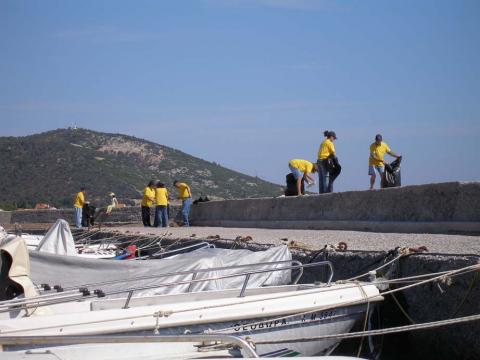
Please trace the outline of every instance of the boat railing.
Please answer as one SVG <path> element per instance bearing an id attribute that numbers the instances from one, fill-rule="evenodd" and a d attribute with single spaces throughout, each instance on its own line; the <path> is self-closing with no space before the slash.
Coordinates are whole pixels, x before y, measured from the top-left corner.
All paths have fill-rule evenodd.
<path id="1" fill-rule="evenodd" d="M 200 344 L 210 343 L 230 345 L 236 346 L 242 350 L 245 357 L 252 358 L 260 358 L 249 342 L 239 337 L 233 335 L 217 334 L 204 334 L 192 335 L 156 335 L 152 336 L 126 335 L 106 335 L 84 336 L 0 336 L 0 345 L 26 345 L 45 346 L 52 345 L 56 346 L 60 345 L 85 344 L 97 344 L 144 343 L 202 343 Z"/>
<path id="2" fill-rule="evenodd" d="M 68 302 L 70 298 L 78 298 L 80 292 L 84 298 L 91 295 L 91 288 L 125 283 L 125 279 L 113 280 L 73 286 L 71 287 L 65 287 L 58 285 L 41 284 L 39 288 L 44 289 L 41 294 L 33 297 L 12 299 L 10 300 L 0 301 L 0 312 L 6 308 L 12 306 L 16 306 L 27 303 L 38 303 L 53 299 L 51 298 L 63 299 Z M 238 269 L 264 266 L 262 267 L 275 266 L 283 264 L 290 264 L 301 265 L 301 262 L 294 260 L 278 260 L 276 261 L 234 265 L 223 267 L 218 267 L 203 269 L 196 269 L 181 271 L 155 274 L 130 278 L 129 281 L 137 282 L 137 281 L 180 276 L 192 276 L 192 280 L 196 280 L 198 273 L 228 271 Z M 292 283 L 296 284 L 303 274 L 303 269 L 301 266 L 297 275 Z M 94 295 L 99 297 L 103 295 L 103 291 L 99 289 L 93 290 Z M 191 292 L 191 284 L 188 291 Z M 264 269 L 267 273 L 269 269 Z"/>
<path id="3" fill-rule="evenodd" d="M 170 272 L 140 276 L 129 278 L 129 281 L 134 282 L 132 281 L 150 280 L 160 278 L 165 278 L 186 275 L 192 275 L 193 281 L 199 273 L 220 272 L 228 271 L 238 269 L 256 267 L 266 267 L 275 266 L 283 264 L 287 264 L 298 265 L 299 272 L 293 281 L 294 285 L 299 281 L 303 274 L 302 262 L 295 260 L 276 260 L 276 261 L 252 263 L 209 268 L 201 269 L 196 269 Z M 61 291 L 66 291 L 73 290 L 77 291 L 82 289 L 112 285 L 120 283 L 125 283 L 125 279 L 113 280 L 79 285 L 68 287 L 63 287 Z M 271 269 L 264 269 L 264 272 L 269 272 Z M 60 287 L 59 285 L 54 285 L 53 289 Z M 44 286 L 48 284 L 41 284 Z"/>
<path id="4" fill-rule="evenodd" d="M 313 267 L 324 266 L 328 267 L 330 271 L 326 286 L 329 286 L 333 278 L 334 272 L 332 263 L 329 261 L 324 261 L 305 264 L 295 260 L 284 260 L 280 261 L 238 265 L 220 268 L 198 269 L 157 275 L 156 277 L 171 277 L 175 275 L 192 275 L 191 279 L 169 282 L 116 290 L 105 292 L 100 289 L 94 289 L 93 294 L 87 286 L 82 287 L 78 289 L 68 289 L 59 293 L 46 293 L 33 297 L 8 300 L 0 302 L 0 313 L 15 310 L 33 308 L 71 301 L 81 300 L 86 298 L 103 297 L 109 295 L 128 294 L 123 308 L 128 308 L 129 304 L 134 293 L 139 291 L 153 289 L 171 287 L 183 285 L 188 285 L 187 291 L 190 292 L 193 284 L 197 283 L 213 281 L 238 277 L 244 277 L 244 281 L 240 290 L 239 297 L 244 297 L 247 287 L 252 275 L 282 271 L 299 270 L 299 273 L 291 284 L 297 284 L 303 274 L 304 269 Z M 255 266 L 268 266 L 275 265 L 278 267 L 254 270 L 204 278 L 197 278 L 200 273 L 216 272 Z M 280 266 L 286 263 L 291 263 L 289 266 Z M 153 277 L 141 277 L 141 279 L 149 279 Z M 53 288 L 58 291 L 58 285 Z"/>

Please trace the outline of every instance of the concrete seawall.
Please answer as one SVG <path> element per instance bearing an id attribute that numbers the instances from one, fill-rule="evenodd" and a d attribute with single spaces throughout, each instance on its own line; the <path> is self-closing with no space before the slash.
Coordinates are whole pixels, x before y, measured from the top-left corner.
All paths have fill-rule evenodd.
<path id="1" fill-rule="evenodd" d="M 369 191 L 355 191 L 298 197 L 269 198 L 215 201 L 198 204 L 192 208 L 191 221 L 193 225 L 204 226 L 275 228 L 348 230 L 384 232 L 427 233 L 463 233 L 476 234 L 480 233 L 480 182 L 463 183 L 452 182 L 446 183 L 420 185 Z"/>
<path id="2" fill-rule="evenodd" d="M 26 210 L 6 211 L 0 212 L 0 224 L 27 223 L 53 223 L 58 219 L 65 219 L 71 224 L 73 224 L 74 214 L 72 209 L 57 209 L 53 210 L 49 209 L 47 210 Z M 114 209 L 111 214 L 104 218 L 104 222 L 113 223 L 137 223 L 142 222 L 141 215 L 141 211 L 140 207 L 126 207 Z M 172 219 L 177 216 L 180 206 L 170 206 L 169 217 Z M 152 208 L 151 212 L 153 223 L 154 208 Z"/>

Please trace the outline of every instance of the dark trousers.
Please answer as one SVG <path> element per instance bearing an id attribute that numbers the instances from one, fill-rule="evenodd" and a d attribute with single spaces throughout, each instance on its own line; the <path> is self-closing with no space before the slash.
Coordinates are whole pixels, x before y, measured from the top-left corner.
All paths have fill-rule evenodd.
<path id="1" fill-rule="evenodd" d="M 329 173 L 328 169 L 327 168 L 328 160 L 318 160 L 317 163 L 318 167 L 319 185 L 319 192 L 320 194 L 324 193 L 328 193 L 333 191 L 333 183 L 336 177 L 332 177 Z"/>
<path id="2" fill-rule="evenodd" d="M 151 227 L 150 214 L 150 207 L 141 206 L 142 216 L 142 221 L 144 226 L 147 227 Z"/>

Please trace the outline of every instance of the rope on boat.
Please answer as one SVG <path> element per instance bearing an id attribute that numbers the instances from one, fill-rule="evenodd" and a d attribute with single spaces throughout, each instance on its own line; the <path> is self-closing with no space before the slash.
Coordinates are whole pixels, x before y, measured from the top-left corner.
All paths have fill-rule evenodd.
<path id="1" fill-rule="evenodd" d="M 459 276 L 472 271 L 467 268 L 458 269 L 458 272 L 452 275 L 452 270 L 434 273 L 412 276 L 395 280 L 385 280 L 372 282 L 369 284 L 376 285 L 398 283 L 403 283 L 407 281 L 412 282 L 413 280 L 408 279 L 413 279 L 424 278 L 428 276 L 445 276 L 447 275 L 451 277 Z M 126 281 L 123 278 L 118 280 L 73 286 L 63 290 L 78 290 L 95 286 L 113 284 Z M 59 301 L 52 302 L 55 300 L 55 294 L 48 295 L 43 295 L 25 299 L 25 301 L 31 302 L 35 302 L 45 297 L 52 297 L 51 302 L 47 302 L 41 306 L 43 306 L 55 303 L 59 303 Z M 138 277 L 130 279 L 130 281 L 136 280 L 147 279 L 157 277 L 163 277 L 174 274 L 177 275 L 191 272 L 180 272 L 171 274 L 167 273 Z M 94 295 L 86 296 L 79 294 L 78 299 L 72 299 L 75 300 L 84 300 L 87 298 L 94 298 L 98 296 Z M 352 288 L 358 286 L 352 283 L 346 283 L 344 289 Z M 336 289 L 323 287 L 322 292 L 334 291 Z M 138 290 L 138 288 L 128 288 L 122 291 L 126 293 L 129 291 L 134 290 Z M 10 299 L 6 301 L 0 301 L 1 306 L 4 304 L 8 304 L 12 302 Z M 148 288 L 155 288 L 160 286 L 163 284 L 159 284 Z M 63 297 L 65 292 L 60 293 L 56 296 Z M 337 281 L 337 284 L 345 283 L 342 281 Z M 105 295 L 111 295 L 111 293 L 105 293 Z M 211 279 L 202 279 L 206 281 Z M 296 296 L 291 294 L 288 296 Z M 272 298 L 268 298 L 265 300 L 269 300 Z M 118 294 L 118 291 L 114 292 Z"/>
<path id="2" fill-rule="evenodd" d="M 413 331 L 436 328 L 439 327 L 452 325 L 480 320 L 480 314 L 468 316 L 458 318 L 448 319 L 424 323 L 408 325 L 383 329 L 365 331 L 346 333 L 321 336 L 306 338 L 295 338 L 276 340 L 265 340 L 255 341 L 255 345 L 264 344 L 290 343 L 295 342 L 306 342 L 322 340 L 358 338 L 368 336 L 374 336 Z"/>
<path id="3" fill-rule="evenodd" d="M 453 313 L 452 316 L 456 316 L 463 306 L 463 305 L 470 295 L 473 288 L 478 279 L 478 272 L 475 272 L 470 283 L 470 285 L 465 294 L 462 300 Z"/>
<path id="4" fill-rule="evenodd" d="M 433 278 L 425 280 L 419 282 L 394 289 L 390 290 L 384 292 L 379 295 L 374 295 L 367 298 L 369 299 L 375 298 L 379 296 L 383 296 L 398 292 L 421 285 L 431 282 L 437 281 L 447 276 L 453 276 L 480 270 L 480 264 L 477 264 L 459 269 L 446 272 L 442 272 L 442 274 Z M 281 320 L 297 316 L 305 315 L 338 307 L 350 306 L 355 305 L 359 305 L 363 303 L 361 300 L 357 300 L 348 302 L 338 303 L 334 305 L 325 306 L 311 310 L 297 313 L 275 318 L 269 321 Z M 230 327 L 211 331 L 214 332 L 219 332 L 233 330 L 236 328 L 234 327 Z M 261 321 L 252 323 L 242 324 L 245 326 L 252 327 L 261 323 Z M 198 310 L 202 309 L 202 308 L 198 308 L 193 310 Z M 354 285 L 355 288 L 358 285 Z M 294 294 L 289 296 L 295 296 Z M 184 312 L 182 311 L 176 311 L 179 312 Z M 208 308 L 210 307 L 203 307 Z"/>
<path id="5" fill-rule="evenodd" d="M 394 300 L 396 304 L 399 308 L 403 315 L 409 320 L 411 324 L 416 324 L 416 323 L 410 316 L 404 308 L 400 303 L 396 297 L 394 293 L 389 294 L 391 295 Z"/>
<path id="6" fill-rule="evenodd" d="M 367 331 L 366 330 L 367 325 L 369 316 L 370 306 L 370 301 L 368 296 L 365 291 L 365 290 L 361 284 L 357 281 L 356 282 L 356 283 L 360 290 L 364 299 L 367 303 L 367 308 L 365 312 L 365 317 L 363 327 L 363 332 Z M 359 348 L 357 353 L 357 357 L 360 357 L 361 352 L 363 347 L 364 337 L 361 337 L 361 342 L 360 340 Z"/>
<path id="7" fill-rule="evenodd" d="M 380 270 L 393 263 L 400 259 L 402 257 L 406 255 L 405 253 L 400 252 L 400 254 L 393 259 L 376 268 L 372 270 L 371 271 L 376 271 Z M 351 281 L 356 280 L 365 276 L 369 275 L 370 272 L 369 270 L 369 272 L 353 277 L 346 280 L 347 281 Z"/>

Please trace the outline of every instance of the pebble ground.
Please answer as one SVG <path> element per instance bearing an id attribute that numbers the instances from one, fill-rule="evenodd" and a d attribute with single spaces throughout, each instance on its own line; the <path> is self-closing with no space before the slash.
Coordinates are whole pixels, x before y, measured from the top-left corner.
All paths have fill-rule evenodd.
<path id="1" fill-rule="evenodd" d="M 251 237 L 251 242 L 266 244 L 282 244 L 293 241 L 300 246 L 314 250 L 323 248 L 327 244 L 337 245 L 340 241 L 347 243 L 348 250 L 371 251 L 387 251 L 399 247 L 413 247 L 426 246 L 429 253 L 452 254 L 467 254 L 480 255 L 480 236 L 429 234 L 379 233 L 350 231 L 316 230 L 261 229 L 253 228 L 194 227 L 147 228 L 140 226 L 130 226 L 113 227 L 109 229 L 121 232 L 128 232 L 134 234 L 150 234 L 164 237 L 168 239 L 190 238 L 207 240 L 216 238 L 234 240 L 238 237 L 242 238 Z"/>

